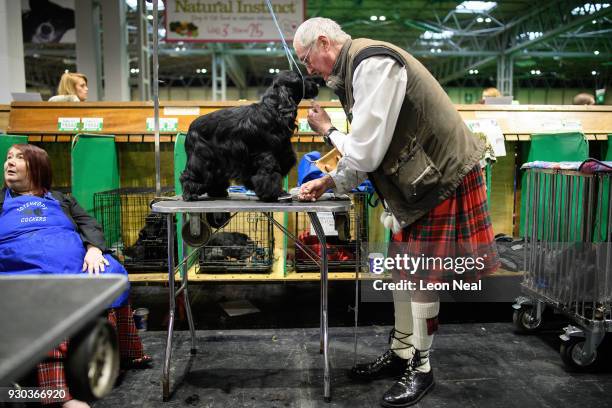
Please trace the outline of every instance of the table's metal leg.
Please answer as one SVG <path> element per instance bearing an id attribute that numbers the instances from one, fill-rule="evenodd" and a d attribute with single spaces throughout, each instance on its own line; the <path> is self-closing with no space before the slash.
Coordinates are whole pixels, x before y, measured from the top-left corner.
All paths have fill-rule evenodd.
<path id="1" fill-rule="evenodd" d="M 175 298 L 174 265 L 174 245 L 172 244 L 174 241 L 174 214 L 167 214 L 168 256 L 168 272 L 169 294 L 169 315 L 167 339 L 162 375 L 163 401 L 168 401 L 170 393 L 170 380 L 169 375 L 172 350 L 172 342 L 175 311 Z"/>
<path id="2" fill-rule="evenodd" d="M 182 262 L 182 285 L 184 292 L 184 304 L 187 316 L 188 322 L 191 338 L 191 354 L 197 354 L 195 331 L 194 323 L 188 293 L 188 262 L 184 261 L 186 262 Z M 188 247 L 184 240 L 182 242 L 182 253 L 184 258 L 187 258 Z"/>
<path id="3" fill-rule="evenodd" d="M 324 399 L 327 403 L 331 401 L 331 394 L 329 354 L 328 327 L 328 258 L 325 235 L 316 213 L 308 212 L 310 220 L 318 238 L 321 246 L 321 262 L 320 266 L 321 278 L 321 320 L 324 363 Z"/>

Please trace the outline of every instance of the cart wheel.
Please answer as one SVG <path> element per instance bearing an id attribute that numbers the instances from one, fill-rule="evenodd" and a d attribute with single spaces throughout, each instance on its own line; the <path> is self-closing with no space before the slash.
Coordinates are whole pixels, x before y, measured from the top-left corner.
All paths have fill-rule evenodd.
<path id="1" fill-rule="evenodd" d="M 581 356 L 585 343 L 585 339 L 581 337 L 571 337 L 570 340 L 562 342 L 560 348 L 561 359 L 568 369 L 572 371 L 588 371 L 592 369 L 596 366 L 598 359 L 598 353 L 596 349 L 589 358 L 582 362 Z"/>
<path id="2" fill-rule="evenodd" d="M 220 212 L 218 213 L 206 213 L 206 219 L 208 223 L 211 227 L 216 229 L 220 228 L 228 222 L 231 217 L 231 213 L 227 212 Z"/>
<path id="3" fill-rule="evenodd" d="M 105 318 L 98 318 L 93 325 L 88 326 L 70 339 L 65 369 L 67 381 L 70 392 L 75 399 L 86 401 L 93 401 L 103 397 L 111 391 L 119 373 L 120 364 L 117 337 L 114 329 Z"/>
<path id="4" fill-rule="evenodd" d="M 540 328 L 542 321 L 541 317 L 537 319 L 535 307 L 530 306 L 523 306 L 519 309 L 514 311 L 513 317 L 513 321 L 516 333 L 521 333 L 525 334 L 535 332 Z"/>
<path id="5" fill-rule="evenodd" d="M 181 235 L 186 244 L 194 248 L 198 248 L 204 246 L 208 241 L 212 233 L 209 225 L 201 220 L 200 221 L 200 233 L 197 235 L 192 235 L 190 227 L 190 223 L 187 219 L 183 225 L 181 231 Z"/>

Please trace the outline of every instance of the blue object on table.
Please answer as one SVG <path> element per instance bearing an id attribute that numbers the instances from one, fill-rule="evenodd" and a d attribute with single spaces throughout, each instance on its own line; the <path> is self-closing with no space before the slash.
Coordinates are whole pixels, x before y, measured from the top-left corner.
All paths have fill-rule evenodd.
<path id="1" fill-rule="evenodd" d="M 315 161 L 319 160 L 321 156 L 320 152 L 316 151 L 308 152 L 303 156 L 298 165 L 298 172 L 297 187 L 309 181 L 323 177 L 323 172 L 315 165 Z M 372 184 L 368 178 L 357 187 L 350 191 L 353 192 L 359 192 L 371 194 L 375 192 Z"/>

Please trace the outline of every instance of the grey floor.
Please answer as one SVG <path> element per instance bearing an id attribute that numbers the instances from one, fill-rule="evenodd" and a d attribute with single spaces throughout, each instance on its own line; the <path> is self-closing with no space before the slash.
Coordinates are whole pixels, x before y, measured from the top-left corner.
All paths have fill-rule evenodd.
<path id="1" fill-rule="evenodd" d="M 198 354 L 189 359 L 190 340 L 187 331 L 176 331 L 171 374 L 174 393 L 169 402 L 162 403 L 160 380 L 166 332 L 157 331 L 142 333 L 146 351 L 155 357 L 155 368 L 128 372 L 111 395 L 94 404 L 94 408 L 117 407 L 338 407 L 378 407 L 380 397 L 391 384 L 388 379 L 367 384 L 356 384 L 347 379 L 346 372 L 353 364 L 353 328 L 331 328 L 332 402 L 327 404 L 322 401 L 322 357 L 319 353 L 318 329 L 209 330 L 197 332 Z M 513 334 L 511 323 L 464 323 L 442 325 L 435 340 L 432 358 L 437 386 L 416 407 L 518 407 L 612 407 L 612 370 L 606 368 L 595 374 L 576 374 L 565 371 L 558 352 L 558 329 L 536 335 L 525 336 Z M 384 350 L 389 326 L 367 326 L 359 328 L 358 361 L 367 361 Z M 612 367 L 612 360 L 607 357 L 604 367 Z"/>

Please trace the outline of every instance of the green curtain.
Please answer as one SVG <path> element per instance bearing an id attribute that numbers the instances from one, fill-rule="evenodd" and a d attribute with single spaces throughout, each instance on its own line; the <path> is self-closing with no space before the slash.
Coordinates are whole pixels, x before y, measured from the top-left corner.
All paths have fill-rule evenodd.
<path id="1" fill-rule="evenodd" d="M 72 157 L 71 164 L 72 194 L 80 205 L 90 214 L 94 217 L 94 193 L 101 192 L 119 188 L 119 176 L 117 155 L 114 136 L 102 135 L 79 134 L 73 139 L 71 155 Z"/>
<path id="2" fill-rule="evenodd" d="M 538 161 L 549 161 L 553 162 L 568 161 L 585 161 L 588 157 L 588 142 L 583 134 L 579 132 L 571 132 L 567 133 L 543 134 L 532 134 L 528 153 L 527 162 Z M 558 194 L 553 207 L 544 206 L 551 201 L 543 197 L 552 197 L 552 183 L 556 183 L 555 189 L 560 192 L 562 187 L 558 178 L 546 177 L 539 183 L 541 202 L 544 207 L 539 209 L 538 223 L 543 226 L 552 221 L 551 217 L 560 210 L 564 202 L 562 196 Z M 525 225 L 531 225 L 531 220 L 526 220 L 527 201 L 533 199 L 535 187 L 533 180 L 527 181 L 527 174 L 523 173 L 521 187 L 520 236 L 525 236 Z M 572 211 L 572 219 L 577 216 L 582 216 Z M 575 230 L 570 235 L 575 238 Z M 567 221 L 561 220 L 564 225 Z M 542 239 L 541 233 L 538 238 Z M 562 224 L 557 227 L 562 228 Z"/>

